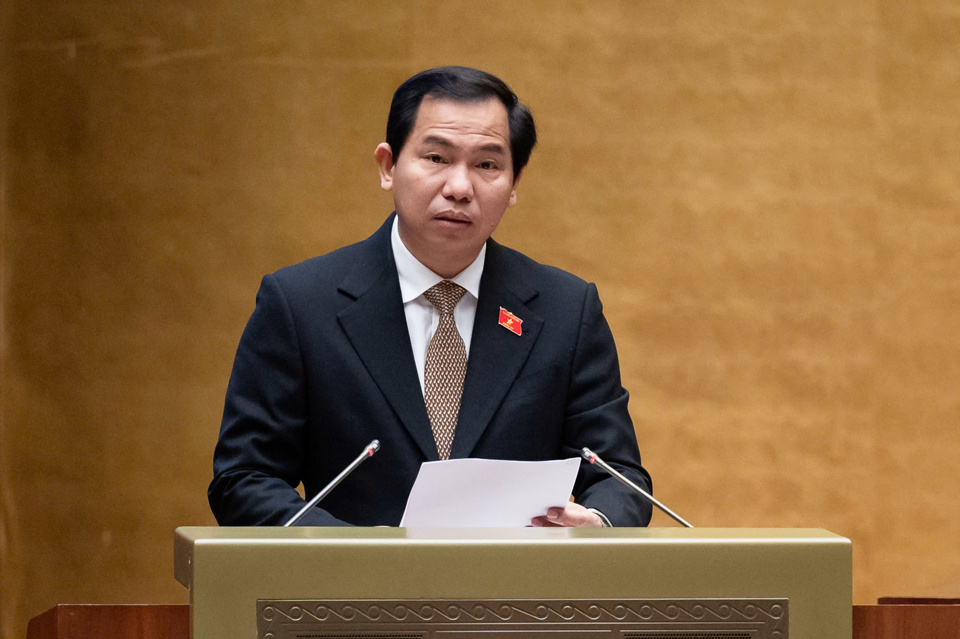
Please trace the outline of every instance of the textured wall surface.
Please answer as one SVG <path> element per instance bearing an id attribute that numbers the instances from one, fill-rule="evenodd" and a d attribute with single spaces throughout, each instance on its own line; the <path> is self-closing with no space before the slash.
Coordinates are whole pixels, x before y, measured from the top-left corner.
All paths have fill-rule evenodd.
<path id="1" fill-rule="evenodd" d="M 185 602 L 188 594 L 171 576 L 174 527 L 213 524 L 204 496 L 232 356 L 263 273 L 367 236 L 390 210 L 390 198 L 379 190 L 372 152 L 382 138 L 390 94 L 399 82 L 419 69 L 448 62 L 478 66 L 503 76 L 534 110 L 542 138 L 497 239 L 598 283 L 618 344 L 642 451 L 660 498 L 698 526 L 823 527 L 854 541 L 854 600 L 864 604 L 881 595 L 950 595 L 960 593 L 960 251 L 960 9 L 954 2 L 809 1 L 435 2 L 0 0 L 0 320 L 0 638 L 22 638 L 27 619 L 60 602 Z"/>

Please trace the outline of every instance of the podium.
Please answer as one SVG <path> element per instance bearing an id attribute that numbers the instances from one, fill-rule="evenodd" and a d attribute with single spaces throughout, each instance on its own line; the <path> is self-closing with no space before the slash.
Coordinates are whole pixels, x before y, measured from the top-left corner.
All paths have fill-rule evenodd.
<path id="1" fill-rule="evenodd" d="M 571 529 L 549 528 L 499 529 L 304 528 L 188 528 L 178 528 L 175 541 L 175 577 L 190 590 L 192 639 L 360 639 L 485 639 L 492 637 L 566 639 L 768 639 L 850 639 L 852 619 L 852 552 L 849 540 L 819 529 Z"/>

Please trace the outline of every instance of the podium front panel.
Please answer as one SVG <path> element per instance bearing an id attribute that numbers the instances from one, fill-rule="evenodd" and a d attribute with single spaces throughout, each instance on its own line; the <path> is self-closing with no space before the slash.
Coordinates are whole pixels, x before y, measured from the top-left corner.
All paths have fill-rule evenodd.
<path id="1" fill-rule="evenodd" d="M 319 528 L 203 528 L 178 528 L 175 545 L 175 576 L 190 589 L 192 639 L 292 639 L 299 636 L 334 639 L 402 637 L 406 639 L 488 639 L 493 636 L 634 639 L 656 638 L 843 639 L 851 638 L 852 592 L 852 554 L 849 540 L 819 529 L 696 529 L 662 528 L 565 529 L 555 528 L 487 529 Z"/>

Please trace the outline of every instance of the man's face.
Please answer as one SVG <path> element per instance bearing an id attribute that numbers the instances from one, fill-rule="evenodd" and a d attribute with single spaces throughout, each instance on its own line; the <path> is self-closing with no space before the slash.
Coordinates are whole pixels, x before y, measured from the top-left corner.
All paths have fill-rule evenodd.
<path id="1" fill-rule="evenodd" d="M 385 142 L 378 146 L 375 154 L 380 170 L 382 188 L 393 191 L 400 236 L 405 245 L 418 260 L 442 277 L 452 277 L 469 265 L 498 225 L 506 209 L 516 203 L 516 183 L 514 179 L 506 108 L 495 99 L 479 102 L 466 102 L 428 97 L 422 101 L 413 129 L 397 158 Z"/>

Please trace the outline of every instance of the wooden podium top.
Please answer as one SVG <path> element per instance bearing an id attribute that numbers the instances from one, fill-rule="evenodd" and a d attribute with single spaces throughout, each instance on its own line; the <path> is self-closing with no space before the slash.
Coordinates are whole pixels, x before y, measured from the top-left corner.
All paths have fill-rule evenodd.
<path id="1" fill-rule="evenodd" d="M 879 605 L 859 605 L 853 607 L 853 639 L 954 639 L 960 636 L 960 599 L 920 598 L 898 598 L 881 598 Z"/>
<path id="2" fill-rule="evenodd" d="M 27 639 L 190 639 L 190 617 L 188 605 L 149 605 L 145 604 L 123 605 L 61 604 L 31 619 L 28 625 Z"/>

